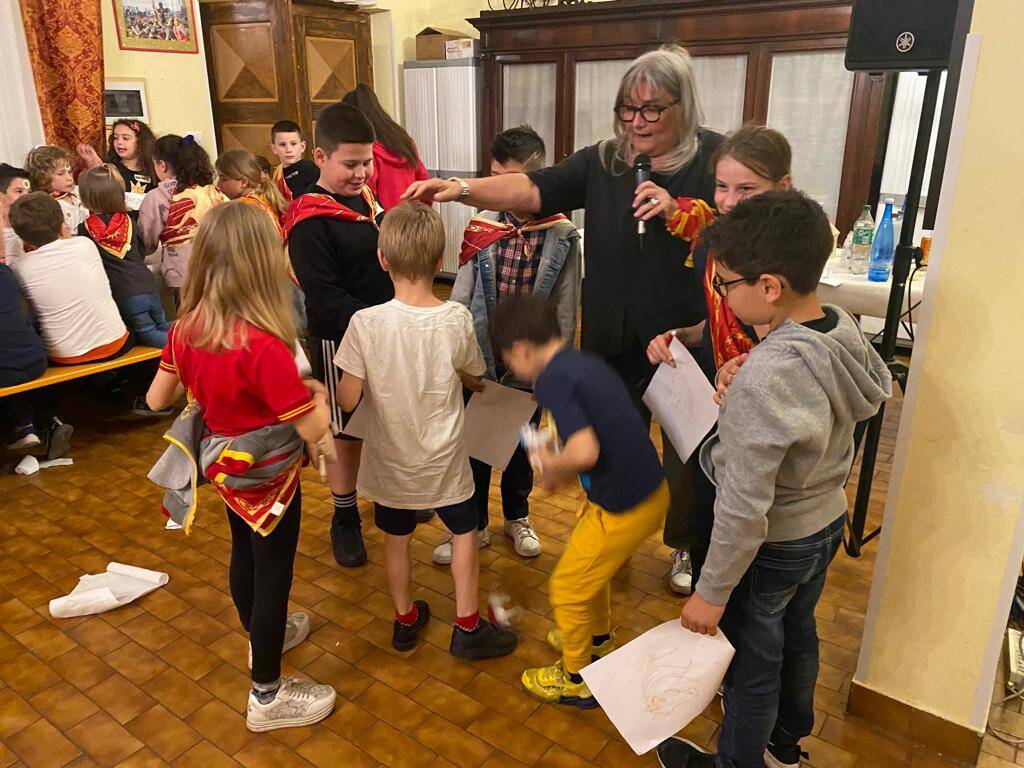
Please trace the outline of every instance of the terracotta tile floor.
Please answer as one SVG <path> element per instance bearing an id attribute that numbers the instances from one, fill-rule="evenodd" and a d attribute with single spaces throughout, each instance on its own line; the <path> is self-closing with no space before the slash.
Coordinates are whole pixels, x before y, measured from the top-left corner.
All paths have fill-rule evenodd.
<path id="1" fill-rule="evenodd" d="M 227 592 L 228 529 L 222 507 L 208 487 L 192 537 L 163 530 L 158 491 L 144 477 L 161 450 L 162 423 L 119 419 L 89 400 L 75 411 L 74 465 L 26 478 L 11 475 L 12 455 L 0 455 L 0 765 L 42 766 L 309 766 L 518 766 L 623 768 L 657 763 L 653 756 L 635 757 L 600 710 L 585 712 L 540 703 L 520 690 L 522 668 L 554 659 L 543 639 L 553 625 L 546 592 L 548 576 L 571 531 L 577 498 L 535 490 L 531 515 L 545 547 L 543 554 L 530 562 L 516 556 L 497 526 L 492 546 L 482 551 L 482 589 L 505 589 L 525 610 L 522 644 L 511 658 L 473 663 L 458 661 L 446 654 L 454 606 L 448 569 L 431 565 L 430 552 L 445 534 L 436 522 L 418 529 L 413 547 L 415 596 L 429 600 L 434 616 L 418 649 L 401 655 L 389 648 L 392 606 L 387 593 L 380 534 L 364 519 L 370 563 L 359 570 L 342 570 L 334 563 L 329 546 L 330 494 L 309 472 L 304 478 L 304 515 L 292 599 L 312 616 L 312 637 L 285 657 L 285 668 L 334 685 L 340 693 L 335 713 L 320 725 L 256 736 L 245 730 L 246 644 Z M 857 655 L 876 547 L 870 544 L 861 560 L 838 556 L 820 606 L 821 661 L 814 735 L 805 744 L 815 768 L 955 765 L 843 714 Z M 47 600 L 70 591 L 81 573 L 102 571 L 111 559 L 170 573 L 170 584 L 133 604 L 101 616 L 52 621 Z M 678 615 L 679 603 L 665 587 L 668 550 L 652 538 L 636 553 L 614 582 L 615 616 L 622 641 Z M 696 741 L 713 746 L 721 717 L 717 701 L 686 730 Z M 890 409 L 877 477 L 880 490 L 887 485 L 899 403 Z M 1011 765 L 1015 756 L 994 743 L 982 766 Z M 872 505 L 877 520 L 882 495 Z"/>

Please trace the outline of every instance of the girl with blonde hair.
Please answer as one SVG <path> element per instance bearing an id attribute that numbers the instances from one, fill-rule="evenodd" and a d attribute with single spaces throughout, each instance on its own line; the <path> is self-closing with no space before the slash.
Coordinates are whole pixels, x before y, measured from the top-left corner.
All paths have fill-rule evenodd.
<path id="1" fill-rule="evenodd" d="M 221 192 L 231 200 L 241 200 L 264 210 L 271 215 L 282 237 L 281 223 L 288 207 L 288 203 L 272 179 L 264 173 L 255 155 L 244 149 L 231 149 L 221 154 L 216 161 L 217 185 Z"/>
<path id="2" fill-rule="evenodd" d="M 281 655 L 309 636 L 309 617 L 303 613 L 287 614 L 301 515 L 300 471 L 304 462 L 304 441 L 315 442 L 325 435 L 329 422 L 324 389 L 318 382 L 301 380 L 294 358 L 295 334 L 281 243 L 271 219 L 251 205 L 232 201 L 211 210 L 197 227 L 189 272 L 182 293 L 181 317 L 173 327 L 146 400 L 154 410 L 172 404 L 184 390 L 190 403 L 165 437 L 170 444 L 148 477 L 165 489 L 163 512 L 189 533 L 197 508 L 197 484 L 209 481 L 225 502 L 233 543 L 229 571 L 230 590 L 241 624 L 249 634 L 252 683 L 247 712 L 247 727 L 254 732 L 306 725 L 325 719 L 333 707 L 336 695 L 332 687 L 281 675 Z"/>

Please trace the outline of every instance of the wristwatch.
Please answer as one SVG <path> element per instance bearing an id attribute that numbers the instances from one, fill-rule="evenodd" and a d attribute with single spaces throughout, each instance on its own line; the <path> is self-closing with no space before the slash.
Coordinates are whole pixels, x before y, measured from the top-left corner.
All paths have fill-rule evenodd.
<path id="1" fill-rule="evenodd" d="M 470 194 L 470 189 L 467 181 L 461 178 L 455 177 L 447 179 L 447 181 L 459 183 L 460 187 L 460 199 L 468 197 Z"/>

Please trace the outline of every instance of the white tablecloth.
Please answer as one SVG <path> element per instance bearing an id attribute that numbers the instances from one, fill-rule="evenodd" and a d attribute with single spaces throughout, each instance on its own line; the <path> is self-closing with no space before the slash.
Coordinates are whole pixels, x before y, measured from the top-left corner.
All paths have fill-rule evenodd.
<path id="1" fill-rule="evenodd" d="M 885 318 L 892 282 L 880 283 L 869 281 L 866 274 L 856 275 L 849 273 L 842 262 L 831 260 L 826 268 L 818 288 L 818 296 L 822 302 L 840 306 L 857 315 Z M 905 293 L 902 311 L 906 312 L 911 305 L 918 304 L 921 300 L 927 270 L 922 270 L 917 273 L 911 286 L 909 303 Z"/>

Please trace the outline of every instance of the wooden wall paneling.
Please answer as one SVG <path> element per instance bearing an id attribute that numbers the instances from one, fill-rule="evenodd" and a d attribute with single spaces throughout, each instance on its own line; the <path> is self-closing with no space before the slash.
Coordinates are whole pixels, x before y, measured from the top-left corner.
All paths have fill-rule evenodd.
<path id="1" fill-rule="evenodd" d="M 855 77 L 846 147 L 843 164 L 844 172 L 841 184 L 836 226 L 840 233 L 840 242 L 852 228 L 864 205 L 872 201 L 872 176 L 874 169 L 873 160 L 884 140 L 879 131 L 885 98 L 887 75 L 858 72 Z"/>
<path id="2" fill-rule="evenodd" d="M 316 117 L 326 106 L 337 101 L 360 82 L 373 85 L 368 17 L 355 13 L 338 13 L 336 18 L 326 16 L 326 10 L 319 7 L 294 5 L 293 25 L 295 33 L 295 48 L 297 92 L 311 129 Z"/>

